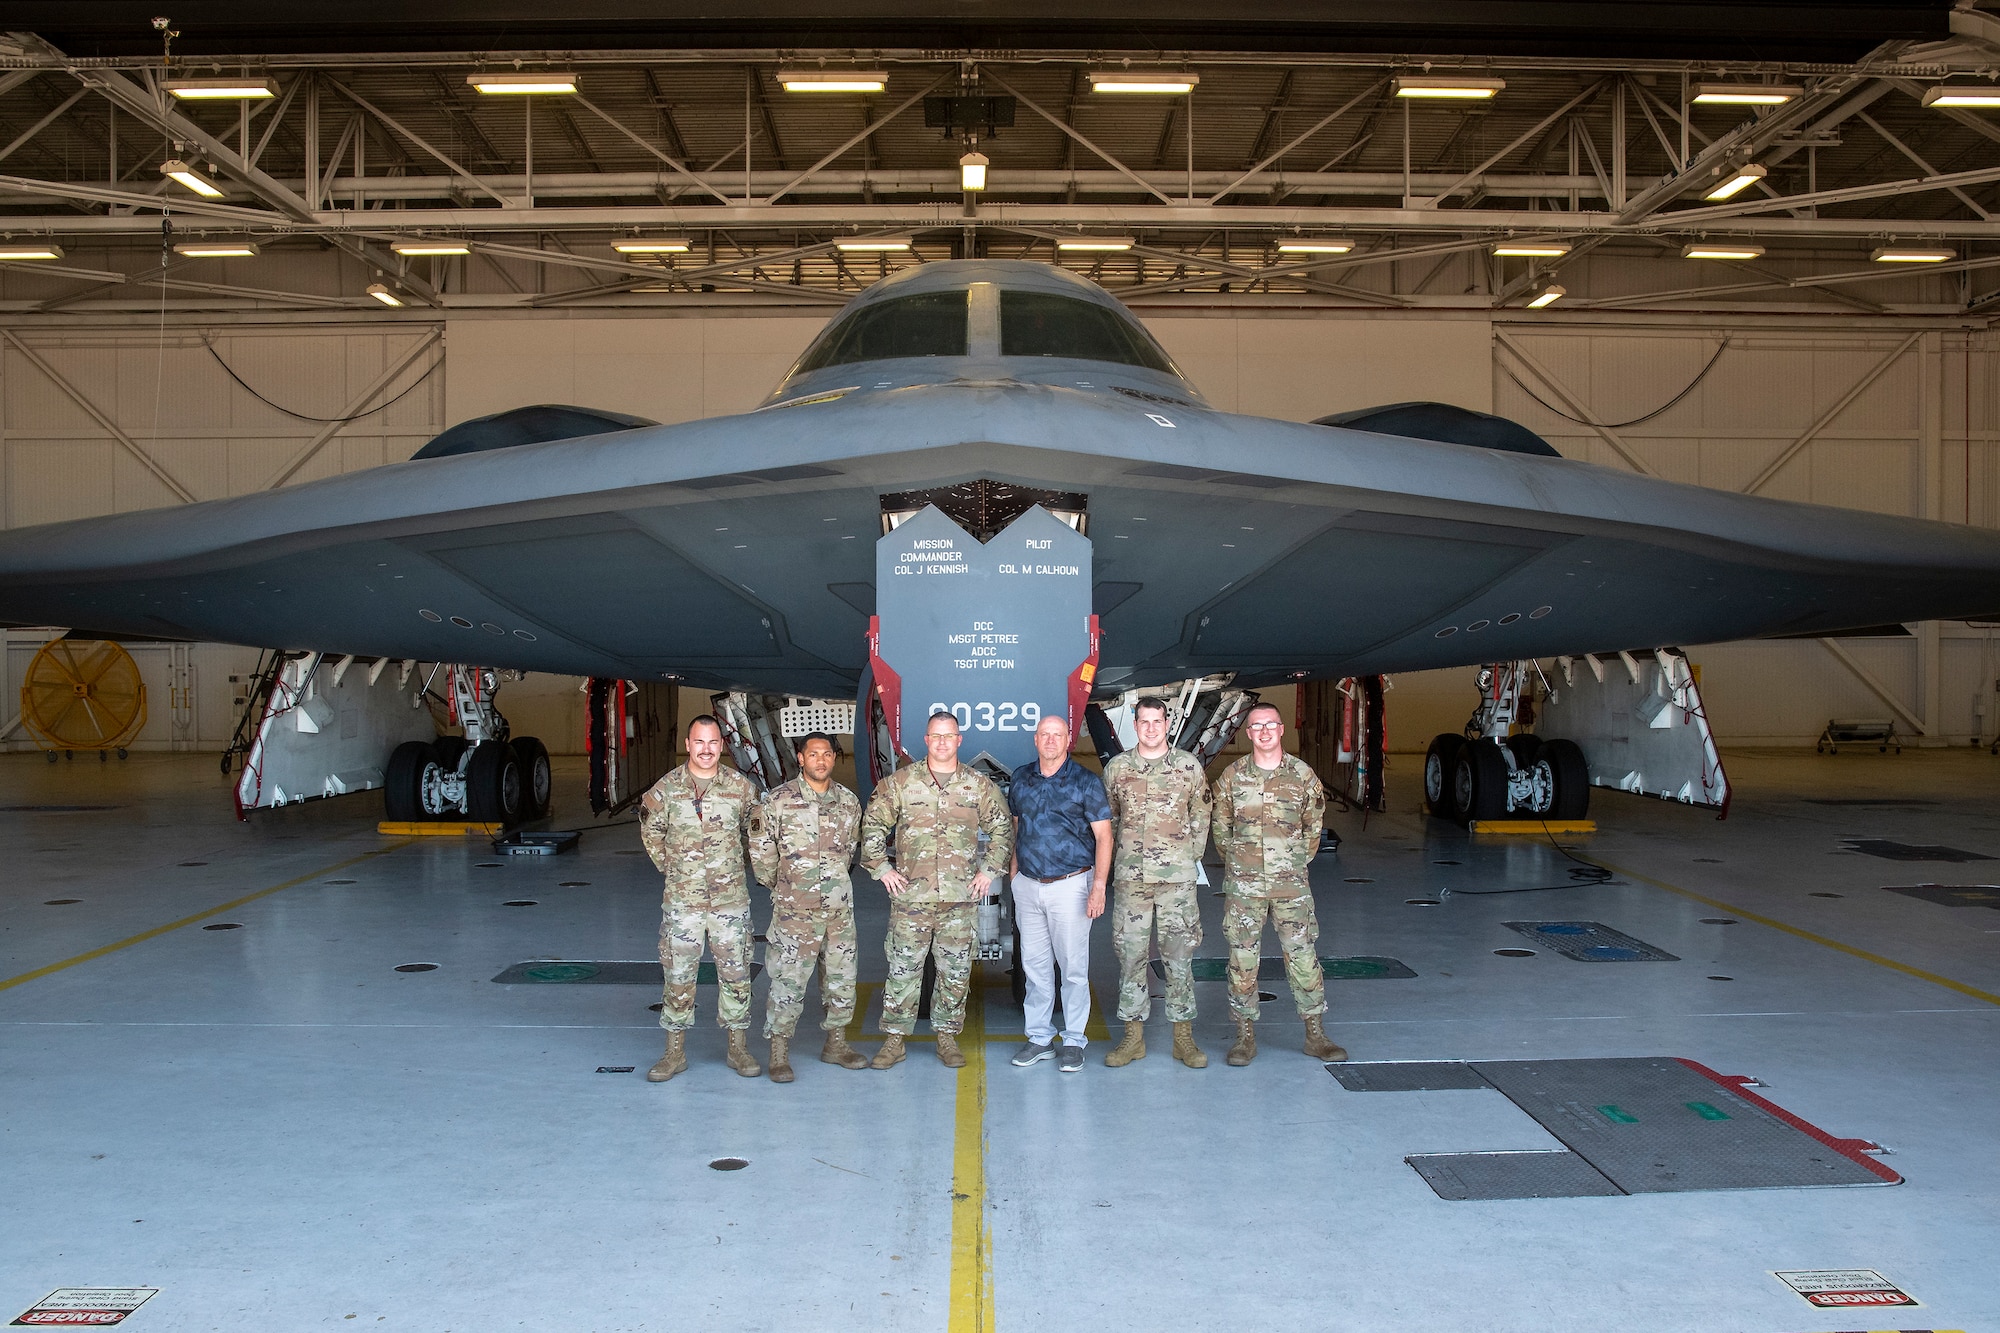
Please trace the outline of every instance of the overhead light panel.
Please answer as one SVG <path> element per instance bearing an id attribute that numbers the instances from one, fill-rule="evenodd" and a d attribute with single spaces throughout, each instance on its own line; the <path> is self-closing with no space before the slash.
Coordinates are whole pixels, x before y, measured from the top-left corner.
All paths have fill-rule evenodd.
<path id="1" fill-rule="evenodd" d="M 205 175 L 194 168 L 191 164 L 179 159 L 168 159 L 161 164 L 160 171 L 162 175 L 175 181 L 197 194 L 207 198 L 221 198 L 225 192 Z"/>
<path id="2" fill-rule="evenodd" d="M 482 94 L 497 95 L 571 94 L 577 91 L 577 79 L 575 74 L 558 72 L 540 73 L 524 73 L 516 71 L 508 73 L 487 73 L 468 75 L 465 81 Z"/>
<path id="3" fill-rule="evenodd" d="M 835 249 L 844 252 L 889 252 L 910 250 L 913 241 L 907 237 L 875 237 L 873 238 L 852 238 L 835 241 Z"/>
<path id="4" fill-rule="evenodd" d="M 987 173 L 990 163 L 986 155 L 973 151 L 965 154 L 959 160 L 961 175 L 961 187 L 963 191 L 983 191 L 987 185 Z"/>
<path id="5" fill-rule="evenodd" d="M 1715 187 L 1703 196 L 1708 201 L 1725 201 L 1767 176 L 1767 170 L 1758 163 L 1745 163 L 1731 170 L 1725 169 L 1727 174 Z"/>
<path id="6" fill-rule="evenodd" d="M 1134 238 L 1127 236 L 1078 236 L 1059 239 L 1056 243 L 1058 251 L 1079 252 L 1114 252 L 1130 250 L 1136 243 Z"/>
<path id="7" fill-rule="evenodd" d="M 1086 74 L 1094 92 L 1108 93 L 1180 95 L 1190 93 L 1199 82 L 1199 76 L 1194 73 L 1122 70 L 1118 71 L 1092 71 Z"/>
<path id="8" fill-rule="evenodd" d="M 780 70 L 777 76 L 779 83 L 787 92 L 804 93 L 878 93 L 886 88 L 887 72 L 878 70 L 817 69 L 813 70 Z"/>
<path id="9" fill-rule="evenodd" d="M 1356 242 L 1350 238 L 1334 237 L 1296 237 L 1280 240 L 1275 248 L 1282 254 L 1344 254 L 1354 250 Z"/>
<path id="10" fill-rule="evenodd" d="M 1529 302 L 1527 308 L 1534 309 L 1544 308 L 1553 304 L 1566 296 L 1566 289 L 1559 285 L 1550 285 L 1542 290 L 1534 299 Z"/>
<path id="11" fill-rule="evenodd" d="M 1888 246 L 1876 249 L 1870 257 L 1874 262 L 1889 263 L 1933 263 L 1946 262 L 1956 258 L 1956 252 L 1950 249 L 1939 247 Z"/>
<path id="12" fill-rule="evenodd" d="M 1681 253 L 1683 258 L 1719 260 L 1750 260 L 1763 256 L 1765 248 L 1757 245 L 1724 243 L 1694 242 L 1685 245 Z"/>
<path id="13" fill-rule="evenodd" d="M 385 305 L 392 307 L 402 307 L 405 303 L 394 291 L 384 284 L 378 282 L 370 285 L 366 290 L 367 294 Z"/>
<path id="14" fill-rule="evenodd" d="M 259 253 L 259 245 L 248 241 L 199 241 L 175 243 L 173 248 L 176 253 L 190 258 L 252 257 Z"/>
<path id="15" fill-rule="evenodd" d="M 685 238 L 640 238 L 636 237 L 612 241 L 611 249 L 622 254 L 683 254 L 691 251 L 691 242 Z"/>
<path id="16" fill-rule="evenodd" d="M 187 100 L 234 100 L 267 99 L 276 96 L 277 86 L 273 79 L 235 78 L 166 79 L 161 86 L 176 98 Z"/>
<path id="17" fill-rule="evenodd" d="M 1927 107 L 1959 107 L 1993 109 L 2000 109 L 2000 86 L 1988 85 L 1942 85 L 1928 90 L 1922 98 L 1922 104 Z"/>
<path id="18" fill-rule="evenodd" d="M 1728 83 L 1700 83 L 1695 86 L 1693 103 L 1707 105 L 1741 105 L 1758 106 L 1781 105 L 1802 95 L 1804 90 L 1801 86 L 1785 84 Z"/>
<path id="19" fill-rule="evenodd" d="M 1508 257 L 1552 258 L 1566 255 L 1572 247 L 1570 243 L 1558 241 L 1523 241 L 1498 242 L 1494 246 L 1492 252 L 1495 256 Z"/>
<path id="20" fill-rule="evenodd" d="M 1505 79 L 1449 76 L 1407 76 L 1394 79 L 1395 95 L 1400 98 L 1478 100 L 1491 99 L 1506 87 Z"/>
<path id="21" fill-rule="evenodd" d="M 0 261 L 55 261 L 64 258 L 64 252 L 61 247 L 53 244 L 9 244 L 0 246 Z"/>
<path id="22" fill-rule="evenodd" d="M 468 255 L 471 251 L 468 242 L 438 239 L 416 239 L 392 241 L 391 248 L 395 253 L 406 256 L 447 256 Z"/>

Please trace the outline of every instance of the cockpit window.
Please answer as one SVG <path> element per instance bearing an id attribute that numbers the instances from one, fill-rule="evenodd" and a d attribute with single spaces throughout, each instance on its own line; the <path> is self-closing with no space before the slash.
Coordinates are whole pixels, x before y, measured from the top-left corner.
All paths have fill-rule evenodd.
<path id="1" fill-rule="evenodd" d="M 898 297 L 867 306 L 836 322 L 803 357 L 793 374 L 801 375 L 827 367 L 880 359 L 968 355 L 967 292 L 962 289 Z"/>
<path id="2" fill-rule="evenodd" d="M 1140 328 L 1118 312 L 1097 303 L 1059 295 L 1017 290 L 1001 291 L 1001 338 L 1003 355 L 1077 358 L 1138 366 L 1169 374 L 1178 373 L 1162 352 Z"/>

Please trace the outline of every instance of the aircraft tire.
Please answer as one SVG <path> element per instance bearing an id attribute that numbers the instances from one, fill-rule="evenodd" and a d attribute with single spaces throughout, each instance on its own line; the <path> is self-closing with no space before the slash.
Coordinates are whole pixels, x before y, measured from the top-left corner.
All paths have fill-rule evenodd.
<path id="1" fill-rule="evenodd" d="M 474 747 L 465 771 L 467 815 L 473 821 L 512 827 L 523 821 L 526 803 L 525 788 L 519 761 L 510 745 L 499 741 L 485 741 Z"/>
<path id="2" fill-rule="evenodd" d="M 1458 756 L 1455 771 L 1454 792 L 1458 818 L 1461 823 L 1502 819 L 1507 812 L 1507 765 L 1497 741 L 1483 738 L 1465 743 Z"/>
<path id="3" fill-rule="evenodd" d="M 552 804 L 552 781 L 550 759 L 545 747 L 536 737 L 521 737 L 510 742 L 520 766 L 523 791 L 523 819 L 539 819 L 549 815 Z"/>
<path id="4" fill-rule="evenodd" d="M 1589 807 L 1590 787 L 1588 767 L 1580 748 L 1572 741 L 1554 738 L 1542 746 L 1541 757 L 1553 769 L 1555 793 L 1549 818 L 1559 820 L 1576 820 L 1586 818 Z"/>
<path id="5" fill-rule="evenodd" d="M 1456 820 L 1460 818 L 1456 805 L 1455 778 L 1458 756 L 1466 743 L 1464 737 L 1456 734 L 1440 734 L 1434 738 L 1427 753 L 1424 768 L 1424 788 L 1425 800 L 1432 814 L 1444 818 Z"/>
<path id="6" fill-rule="evenodd" d="M 436 747 L 420 740 L 400 744 L 393 752 L 385 771 L 384 788 L 384 816 L 388 821 L 409 822 L 432 818 L 423 809 L 422 792 L 425 770 L 438 762 Z"/>

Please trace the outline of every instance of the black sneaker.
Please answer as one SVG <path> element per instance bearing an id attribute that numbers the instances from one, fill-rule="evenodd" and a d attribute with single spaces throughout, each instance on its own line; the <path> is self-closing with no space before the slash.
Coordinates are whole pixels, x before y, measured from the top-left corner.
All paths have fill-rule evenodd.
<path id="1" fill-rule="evenodd" d="M 1010 1061 L 1014 1066 L 1025 1067 L 1053 1057 L 1056 1053 L 1053 1045 L 1030 1042 Z"/>

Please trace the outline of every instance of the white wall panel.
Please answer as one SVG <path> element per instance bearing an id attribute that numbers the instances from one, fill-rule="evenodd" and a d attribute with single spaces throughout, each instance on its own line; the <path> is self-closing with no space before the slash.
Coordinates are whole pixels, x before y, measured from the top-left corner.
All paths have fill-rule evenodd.
<path id="1" fill-rule="evenodd" d="M 1447 402 L 1480 411 L 1492 411 L 1493 388 L 1490 364 L 1491 325 L 1483 319 L 1360 320 L 1331 318 L 1195 317 L 1159 315 L 1144 320 L 1187 377 L 1220 409 L 1297 421 L 1366 407 L 1423 399 Z"/>

